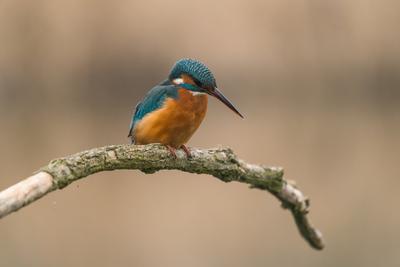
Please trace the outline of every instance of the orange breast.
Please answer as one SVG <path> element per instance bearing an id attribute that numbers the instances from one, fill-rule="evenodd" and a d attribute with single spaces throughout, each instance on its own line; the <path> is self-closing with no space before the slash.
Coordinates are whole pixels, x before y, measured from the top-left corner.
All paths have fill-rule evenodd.
<path id="1" fill-rule="evenodd" d="M 178 149 L 181 145 L 186 144 L 200 125 L 206 113 L 207 107 L 207 95 L 203 94 L 199 95 L 194 95 L 190 92 L 184 89 L 179 89 L 179 96 L 176 100 L 171 98 L 167 99 L 163 107 L 145 116 L 142 120 L 138 122 L 134 129 L 135 141 L 136 144 L 140 144 L 159 143 L 172 146 Z"/>

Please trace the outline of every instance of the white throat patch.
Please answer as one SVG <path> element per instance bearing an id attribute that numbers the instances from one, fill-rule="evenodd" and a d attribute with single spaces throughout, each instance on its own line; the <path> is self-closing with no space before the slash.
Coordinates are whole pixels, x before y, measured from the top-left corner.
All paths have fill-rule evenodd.
<path id="1" fill-rule="evenodd" d="M 193 96 L 204 95 L 206 94 L 202 92 L 189 91 Z"/>

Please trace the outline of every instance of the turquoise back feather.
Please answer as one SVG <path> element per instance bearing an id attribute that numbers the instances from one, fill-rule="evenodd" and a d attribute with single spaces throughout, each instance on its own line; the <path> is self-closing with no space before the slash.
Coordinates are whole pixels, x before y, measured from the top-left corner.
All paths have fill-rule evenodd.
<path id="1" fill-rule="evenodd" d="M 177 99 L 178 95 L 178 87 L 167 80 L 151 89 L 146 95 L 143 100 L 136 105 L 135 112 L 132 118 L 130 126 L 129 133 L 128 137 L 132 137 L 132 142 L 134 142 L 133 130 L 136 123 L 140 121 L 144 116 L 162 107 L 167 97 L 168 98 L 172 98 Z"/>

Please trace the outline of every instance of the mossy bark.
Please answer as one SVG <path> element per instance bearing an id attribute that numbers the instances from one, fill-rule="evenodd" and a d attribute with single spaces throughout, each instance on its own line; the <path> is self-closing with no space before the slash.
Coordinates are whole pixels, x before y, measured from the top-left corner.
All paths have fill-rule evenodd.
<path id="1" fill-rule="evenodd" d="M 169 152 L 164 146 L 156 144 L 149 145 L 113 145 L 84 151 L 70 156 L 53 160 L 46 166 L 40 169 L 40 173 L 46 172 L 52 176 L 52 184 L 36 193 L 31 191 L 29 200 L 20 199 L 18 203 L 13 203 L 12 197 L 15 192 L 26 190 L 26 188 L 17 189 L 20 183 L 0 193 L 0 200 L 4 199 L 4 203 L 11 203 L 12 209 L 4 205 L 5 214 L 0 214 L 0 218 L 30 203 L 56 189 L 62 189 L 77 180 L 98 172 L 125 169 L 140 170 L 145 173 L 152 173 L 162 170 L 180 170 L 185 172 L 211 175 L 225 182 L 235 181 L 247 184 L 251 187 L 269 191 L 281 201 L 283 207 L 291 211 L 301 234 L 313 248 L 321 250 L 324 246 L 320 232 L 312 226 L 307 216 L 309 208 L 309 201 L 295 186 L 283 179 L 283 169 L 278 167 L 269 167 L 251 164 L 239 159 L 230 148 L 216 148 L 204 150 L 191 148 L 191 158 L 187 158 L 183 151 L 177 151 L 177 158 L 172 157 Z M 2 207 L 0 202 L 0 212 Z"/>

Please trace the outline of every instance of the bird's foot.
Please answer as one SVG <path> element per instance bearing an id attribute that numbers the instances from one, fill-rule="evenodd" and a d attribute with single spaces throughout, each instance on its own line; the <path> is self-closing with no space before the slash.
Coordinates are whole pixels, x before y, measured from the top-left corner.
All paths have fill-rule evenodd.
<path id="1" fill-rule="evenodd" d="M 174 158 L 175 159 L 177 159 L 176 150 L 174 147 L 167 145 L 165 145 L 168 150 L 170 153 Z"/>
<path id="2" fill-rule="evenodd" d="M 173 147 L 169 145 L 165 145 L 168 150 L 175 160 L 176 159 L 178 158 L 176 152 L 176 148 Z M 180 148 L 181 149 L 183 150 L 187 157 L 187 158 L 191 158 L 192 156 L 190 151 L 188 147 L 184 145 L 181 145 Z"/>
<path id="3" fill-rule="evenodd" d="M 185 153 L 187 157 L 187 158 L 191 158 L 192 157 L 191 153 L 189 149 L 186 145 L 181 145 L 181 147 L 180 147 Z"/>

